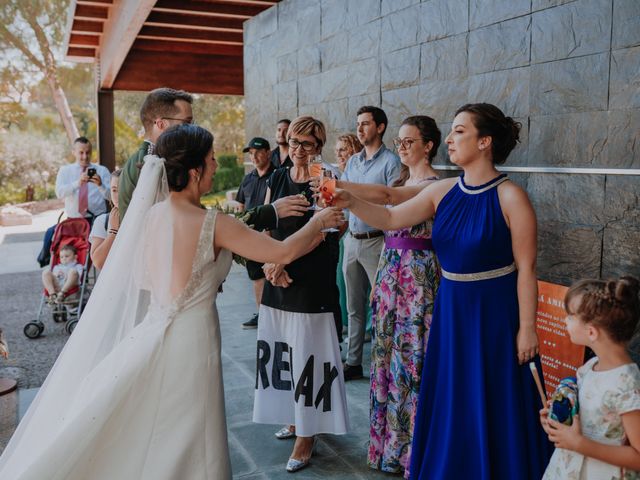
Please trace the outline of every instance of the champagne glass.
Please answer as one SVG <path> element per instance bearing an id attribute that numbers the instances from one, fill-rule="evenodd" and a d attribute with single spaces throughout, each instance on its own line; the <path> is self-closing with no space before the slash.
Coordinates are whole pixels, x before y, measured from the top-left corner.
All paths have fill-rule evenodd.
<path id="1" fill-rule="evenodd" d="M 329 170 L 324 170 L 320 182 L 319 191 L 319 195 L 322 196 L 326 203 L 328 201 L 333 197 L 336 187 L 336 179 L 333 173 Z M 340 232 L 337 228 L 332 227 L 321 230 L 323 232 Z"/>
<path id="2" fill-rule="evenodd" d="M 322 159 L 321 155 L 314 155 L 309 158 L 308 165 L 308 169 L 309 177 L 316 179 L 319 181 L 322 179 L 323 165 Z M 317 205 L 317 203 L 315 195 L 313 199 L 313 203 L 309 209 L 312 210 L 318 210 L 322 209 Z"/>

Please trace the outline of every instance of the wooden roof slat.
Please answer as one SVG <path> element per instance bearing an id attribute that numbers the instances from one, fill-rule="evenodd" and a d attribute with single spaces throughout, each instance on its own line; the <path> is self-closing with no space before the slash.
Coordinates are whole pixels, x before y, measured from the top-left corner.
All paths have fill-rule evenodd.
<path id="1" fill-rule="evenodd" d="M 68 56 L 77 57 L 91 57 L 92 60 L 95 56 L 95 48 L 90 48 L 70 46 L 68 50 Z"/>
<path id="2" fill-rule="evenodd" d="M 76 33 L 91 34 L 89 33 L 97 34 L 101 34 L 103 30 L 103 22 L 98 21 L 78 20 L 74 20 L 71 29 L 71 33 Z"/>
<path id="3" fill-rule="evenodd" d="M 281 0 L 205 0 L 211 3 L 223 4 L 246 5 L 257 6 L 261 6 L 265 9 L 278 3 Z"/>
<path id="4" fill-rule="evenodd" d="M 214 42 L 200 43 L 192 43 L 181 41 L 176 41 L 161 39 L 160 40 L 143 38 L 139 36 L 133 45 L 132 50 L 140 50 L 164 52 L 172 52 L 228 56 L 243 56 L 243 46 L 239 45 Z"/>
<path id="5" fill-rule="evenodd" d="M 265 9 L 264 5 L 252 5 L 234 4 L 223 2 L 199 1 L 192 1 L 186 2 L 182 0 L 158 0 L 153 11 L 180 12 L 187 12 L 200 15 L 221 16 L 232 16 L 245 19 L 251 18 Z"/>
<path id="6" fill-rule="evenodd" d="M 178 26 L 185 28 L 194 27 L 208 29 L 227 29 L 236 31 L 241 33 L 243 28 L 242 24 L 244 20 L 230 17 L 208 17 L 182 13 L 173 13 L 156 11 L 152 11 L 144 25 L 163 26 L 171 27 Z"/>
<path id="7" fill-rule="evenodd" d="M 192 39 L 197 40 L 224 41 L 232 43 L 242 44 L 243 40 L 243 34 L 234 32 L 207 30 L 198 30 L 183 28 L 175 28 L 148 26 L 143 26 L 138 35 L 149 37 L 154 37 L 173 38 L 187 40 Z"/>
<path id="8" fill-rule="evenodd" d="M 108 6 L 101 6 L 85 5 L 77 4 L 75 14 L 75 19 L 81 19 L 86 20 L 97 19 L 106 20 L 108 17 Z"/>
<path id="9" fill-rule="evenodd" d="M 108 7 L 112 5 L 113 4 L 113 0 L 77 0 L 76 3 L 78 5 L 94 6 L 103 7 Z"/>
<path id="10" fill-rule="evenodd" d="M 87 35 L 81 34 L 71 33 L 69 40 L 69 45 L 76 46 L 93 46 L 98 47 L 100 39 L 97 35 Z"/>

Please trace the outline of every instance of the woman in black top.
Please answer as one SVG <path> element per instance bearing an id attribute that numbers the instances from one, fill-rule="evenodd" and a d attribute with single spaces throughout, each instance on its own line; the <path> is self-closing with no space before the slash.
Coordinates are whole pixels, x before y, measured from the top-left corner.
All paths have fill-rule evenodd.
<path id="1" fill-rule="evenodd" d="M 321 433 L 345 434 L 348 428 L 345 391 L 336 325 L 341 323 L 338 291 L 335 275 L 339 252 L 339 234 L 328 233 L 324 241 L 311 252 L 288 265 L 265 265 L 266 282 L 259 313 L 258 332 L 256 392 L 254 406 L 254 421 L 260 423 L 289 424 L 275 435 L 280 439 L 297 437 L 291 457 L 287 464 L 287 471 L 296 471 L 306 466 L 312 453 L 315 435 Z M 311 156 L 319 154 L 326 140 L 324 125 L 313 117 L 299 117 L 289 126 L 288 139 L 293 167 L 276 170 L 269 180 L 267 203 L 292 194 L 303 194 L 311 199 L 308 164 Z M 305 216 L 280 219 L 271 236 L 279 240 L 287 238 L 305 225 L 314 213 L 311 209 Z"/>

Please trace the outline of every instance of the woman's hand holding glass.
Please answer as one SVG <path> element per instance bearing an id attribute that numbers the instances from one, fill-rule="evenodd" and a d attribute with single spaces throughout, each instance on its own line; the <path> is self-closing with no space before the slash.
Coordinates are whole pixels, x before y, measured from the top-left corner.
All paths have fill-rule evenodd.
<path id="1" fill-rule="evenodd" d="M 345 222 L 345 218 L 341 208 L 328 207 L 320 210 L 313 215 L 311 221 L 316 222 L 320 227 L 320 231 L 336 231 L 335 228 L 341 225 Z M 335 230 L 328 230 L 333 228 Z"/>
<path id="2" fill-rule="evenodd" d="M 308 172 L 310 179 L 313 183 L 321 181 L 323 174 L 322 158 L 321 155 L 316 155 L 309 157 L 308 166 Z M 314 202 L 310 209 L 313 210 L 319 210 L 320 208 L 317 204 L 314 196 Z"/>
<path id="3" fill-rule="evenodd" d="M 349 191 L 339 188 L 335 188 L 332 194 L 327 197 L 328 198 L 323 197 L 325 205 L 342 209 L 347 209 L 351 208 L 353 200 L 353 196 Z"/>

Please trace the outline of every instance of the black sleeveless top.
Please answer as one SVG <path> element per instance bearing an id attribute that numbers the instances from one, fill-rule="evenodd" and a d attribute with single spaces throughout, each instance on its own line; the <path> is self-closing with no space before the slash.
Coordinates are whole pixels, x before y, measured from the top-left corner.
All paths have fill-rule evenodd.
<path id="1" fill-rule="evenodd" d="M 324 241 L 312 251 L 288 265 L 284 268 L 294 282 L 287 288 L 275 287 L 266 281 L 261 304 L 281 310 L 293 312 L 308 313 L 339 312 L 339 296 L 336 281 L 336 272 L 339 256 L 339 233 L 327 233 Z M 271 202 L 283 197 L 296 194 L 304 194 L 311 203 L 312 201 L 309 183 L 296 183 L 291 180 L 289 168 L 282 168 L 273 172 L 268 181 L 268 185 L 271 191 Z M 277 228 L 271 231 L 272 237 L 278 240 L 283 240 L 302 228 L 311 218 L 313 211 L 309 210 L 304 216 L 279 219 Z"/>

